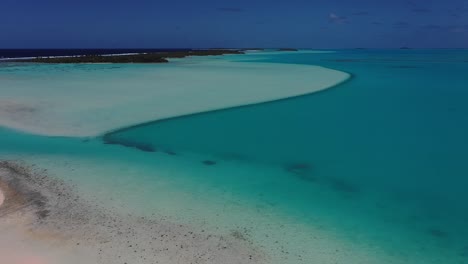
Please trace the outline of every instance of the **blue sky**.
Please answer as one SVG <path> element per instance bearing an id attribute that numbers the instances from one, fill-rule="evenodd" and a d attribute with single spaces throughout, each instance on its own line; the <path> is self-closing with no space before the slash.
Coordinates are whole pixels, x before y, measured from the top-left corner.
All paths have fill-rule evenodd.
<path id="1" fill-rule="evenodd" d="M 418 48 L 468 48 L 468 0 L 287 0 L 240 0 L 234 1 L 212 0 L 174 0 L 168 1 L 152 0 L 100 0 L 0 0 L 0 48 L 133 48 L 224 47 L 291 47 L 314 48 L 397 48 L 403 46 Z"/>

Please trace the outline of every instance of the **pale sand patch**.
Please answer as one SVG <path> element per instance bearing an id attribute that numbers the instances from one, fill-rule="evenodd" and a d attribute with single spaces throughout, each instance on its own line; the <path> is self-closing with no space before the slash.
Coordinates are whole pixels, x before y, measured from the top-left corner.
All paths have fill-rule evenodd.
<path id="1" fill-rule="evenodd" d="M 11 73 L 0 73 L 5 78 L 0 84 L 2 96 L 0 103 L 0 125 L 39 134 L 61 136 L 95 136 L 117 129 L 140 123 L 196 113 L 282 99 L 317 92 L 334 86 L 348 79 L 350 74 L 318 66 L 266 63 L 228 61 L 219 57 L 192 60 L 186 59 L 163 65 L 128 66 L 118 69 L 100 69 L 95 67 L 108 67 L 96 65 L 43 65 L 36 68 L 19 68 Z M 83 67 L 94 67 L 88 72 Z"/>
<path id="2" fill-rule="evenodd" d="M 26 223 L 22 222 L 22 219 L 17 217 L 6 219 L 3 216 L 0 222 L 0 229 L 1 233 L 0 238 L 0 263 L 17 264 L 78 264 L 93 263 L 87 252 L 83 251 L 78 255 L 79 251 L 73 249 L 65 246 L 50 246 L 54 243 L 50 240 L 45 242 L 38 239 L 32 239 L 30 235 L 25 230 Z"/>

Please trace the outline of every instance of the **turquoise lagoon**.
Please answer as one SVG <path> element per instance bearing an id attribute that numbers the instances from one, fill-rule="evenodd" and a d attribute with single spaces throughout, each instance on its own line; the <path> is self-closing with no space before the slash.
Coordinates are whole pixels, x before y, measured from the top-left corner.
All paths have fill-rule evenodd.
<path id="1" fill-rule="evenodd" d="M 223 56 L 222 60 L 248 64 L 255 63 L 317 65 L 349 73 L 353 77 L 335 87 L 312 94 L 271 102 L 161 120 L 128 127 L 96 137 L 51 137 L 26 134 L 4 128 L 0 130 L 0 158 L 21 159 L 47 169 L 52 175 L 71 181 L 83 194 L 126 212 L 144 215 L 158 214 L 180 222 L 223 233 L 241 230 L 247 239 L 267 253 L 273 263 L 468 263 L 468 107 L 468 52 L 463 50 L 345 50 L 326 53 L 307 52 L 255 53 L 239 56 Z M 103 67 L 112 75 L 113 70 L 107 66 L 79 66 L 88 69 Z"/>

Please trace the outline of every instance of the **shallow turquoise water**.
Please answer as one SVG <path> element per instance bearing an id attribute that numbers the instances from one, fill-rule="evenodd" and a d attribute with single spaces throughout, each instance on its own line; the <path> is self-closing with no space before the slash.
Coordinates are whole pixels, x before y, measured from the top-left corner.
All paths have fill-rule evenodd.
<path id="1" fill-rule="evenodd" d="M 378 218 L 390 229 L 396 226 L 414 231 L 409 236 L 427 236 L 427 240 L 436 240 L 439 246 L 452 248 L 462 256 L 467 255 L 468 238 L 468 209 L 466 187 L 468 183 L 468 74 L 468 52 L 459 50 L 445 51 L 422 50 L 418 51 L 345 51 L 327 54 L 291 54 L 263 56 L 259 55 L 254 59 L 262 59 L 268 62 L 314 64 L 353 73 L 353 79 L 335 88 L 307 96 L 259 105 L 209 113 L 162 121 L 132 128 L 108 135 L 113 140 L 128 142 L 148 143 L 158 148 L 166 148 L 218 155 L 213 159 L 222 165 L 222 160 L 228 158 L 268 163 L 284 166 L 285 170 L 290 170 L 291 180 L 299 178 L 307 185 L 319 185 L 347 195 L 360 196 L 364 201 L 360 206 L 365 209 L 372 200 L 381 207 Z M 313 197 L 304 193 L 300 201 L 293 201 L 288 205 L 296 208 L 296 213 L 308 212 L 314 206 L 309 206 Z M 368 236 L 385 234 L 381 226 L 368 226 Z M 387 238 L 388 247 L 399 248 L 398 241 Z M 354 216 L 334 212 L 337 219 Z M 356 212 L 358 218 L 365 217 L 366 211 Z M 355 232 L 361 234 L 366 231 L 358 227 Z M 352 228 L 347 227 L 347 232 L 353 233 Z"/>
<path id="2" fill-rule="evenodd" d="M 468 52 L 461 50 L 372 51 L 357 50 L 332 53 L 288 53 L 225 57 L 234 60 L 308 64 L 324 66 L 353 74 L 353 78 L 345 83 L 322 92 L 280 101 L 165 120 L 120 130 L 97 139 L 61 138 L 33 136 L 0 128 L 0 155 L 40 160 L 46 156 L 58 163 L 67 164 L 79 159 L 87 159 L 76 163 L 79 169 L 122 166 L 123 170 L 137 172 L 125 178 L 107 173 L 88 175 L 83 173 L 62 175 L 98 193 L 110 185 L 121 191 L 126 187 L 128 204 L 138 205 L 144 211 L 156 210 L 183 217 L 205 217 L 219 226 L 221 221 L 230 228 L 231 222 L 251 228 L 254 242 L 268 244 L 273 242 L 265 236 L 265 232 L 283 242 L 281 250 L 297 254 L 287 259 L 280 254 L 281 263 L 313 263 L 324 259 L 314 259 L 315 235 L 308 227 L 322 229 L 360 248 L 385 252 L 394 258 L 391 262 L 382 256 L 382 263 L 464 263 L 468 262 L 468 195 L 465 190 L 468 185 L 468 74 Z M 177 200 L 170 195 L 177 190 L 188 195 Z M 211 200 L 219 200 L 220 205 L 203 208 Z M 170 203 L 171 209 L 163 208 L 163 202 Z M 330 262 L 335 249 L 330 247 L 333 252 L 327 255 Z M 219 212 L 223 206 L 230 209 Z M 192 210 L 206 213 L 186 212 Z M 148 147 L 157 152 L 148 152 Z"/>
<path id="3" fill-rule="evenodd" d="M 466 162 L 468 141 L 468 106 L 465 102 L 468 97 L 467 52 L 459 51 L 431 53 L 432 51 L 412 53 L 406 51 L 368 52 L 353 52 L 349 51 L 332 54 L 275 55 L 265 61 L 283 63 L 307 63 L 325 66 L 352 73 L 353 79 L 338 87 L 319 93 L 282 101 L 162 121 L 125 130 L 111 134 L 112 138 L 207 153 L 238 156 L 246 159 L 284 164 L 304 163 L 310 166 L 315 178 L 339 177 L 369 188 L 389 189 L 393 192 L 429 191 L 433 195 L 441 195 L 443 199 L 453 198 L 454 202 L 460 201 L 456 195 L 463 193 L 463 185 L 468 169 Z M 350 60 L 344 62 L 335 60 Z"/>

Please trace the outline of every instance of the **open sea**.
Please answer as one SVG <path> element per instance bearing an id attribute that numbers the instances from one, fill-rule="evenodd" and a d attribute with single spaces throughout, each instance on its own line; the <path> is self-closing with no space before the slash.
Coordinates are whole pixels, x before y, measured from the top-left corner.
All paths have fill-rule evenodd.
<path id="1" fill-rule="evenodd" d="M 271 263 L 286 264 L 305 263 L 353 263 L 468 264 L 468 50 L 341 50 L 333 52 L 310 53 L 304 52 L 258 52 L 247 55 L 224 56 L 223 59 L 249 64 L 257 63 L 316 65 L 348 73 L 352 77 L 337 86 L 314 93 L 282 100 L 135 124 L 91 138 L 41 136 L 0 128 L 0 158 L 24 160 L 46 168 L 55 176 L 73 182 L 82 193 L 129 213 L 145 216 L 157 213 L 179 222 L 227 233 L 242 229 L 245 238 L 269 254 Z M 133 65 L 120 65 L 116 72 L 139 70 Z M 11 68 L 0 66 L 0 78 L 10 73 L 1 72 Z M 113 69 L 106 69 L 108 75 Z"/>

